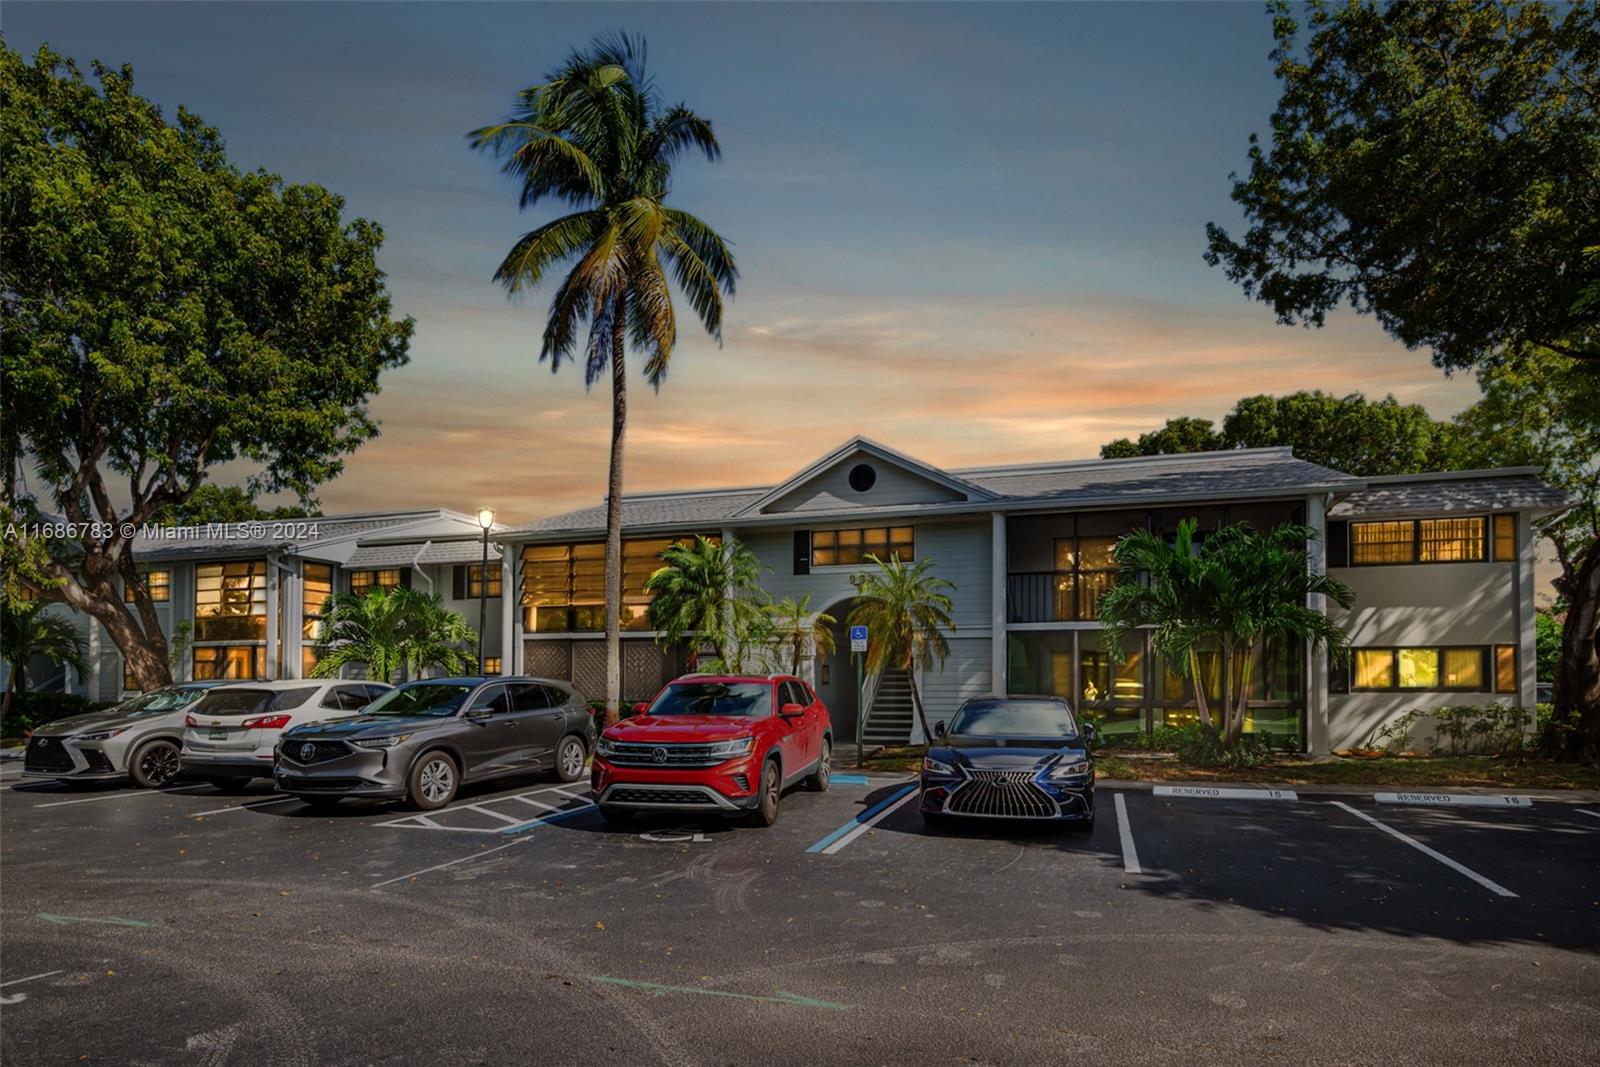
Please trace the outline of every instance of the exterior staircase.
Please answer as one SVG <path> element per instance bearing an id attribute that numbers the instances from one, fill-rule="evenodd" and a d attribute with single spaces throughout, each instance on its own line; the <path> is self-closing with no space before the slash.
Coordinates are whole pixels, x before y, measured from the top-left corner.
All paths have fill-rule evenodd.
<path id="1" fill-rule="evenodd" d="M 907 744 L 912 735 L 915 716 L 909 677 L 904 670 L 884 671 L 877 685 L 862 733 L 864 742 L 871 744 L 896 745 Z"/>

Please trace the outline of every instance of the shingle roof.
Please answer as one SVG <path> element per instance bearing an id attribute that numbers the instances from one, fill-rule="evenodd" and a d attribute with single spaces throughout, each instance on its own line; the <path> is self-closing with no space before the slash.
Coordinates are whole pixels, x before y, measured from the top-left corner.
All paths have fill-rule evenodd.
<path id="1" fill-rule="evenodd" d="M 1574 503 L 1566 493 L 1545 483 L 1534 468 L 1508 468 L 1497 471 L 1468 471 L 1370 478 L 1365 489 L 1356 491 L 1334 505 L 1328 513 L 1332 518 L 1528 509 L 1544 511 L 1562 510 Z"/>
<path id="2" fill-rule="evenodd" d="M 278 520 L 261 520 L 256 523 L 213 524 L 209 527 L 173 527 L 167 536 L 138 536 L 133 543 L 134 553 L 141 561 L 258 553 L 287 546 L 302 551 L 324 544 L 386 529 L 396 529 L 425 520 L 446 517 L 449 513 L 437 507 L 384 513 L 366 513 Z M 315 529 L 315 536 L 284 536 L 296 532 L 302 523 Z M 261 536 L 252 535 L 252 527 L 260 527 Z M 212 530 L 226 525 L 226 532 Z"/>
<path id="3" fill-rule="evenodd" d="M 994 499 L 962 504 L 938 503 L 843 509 L 838 514 L 866 517 L 886 513 L 904 514 L 922 511 L 987 510 L 1033 503 L 1094 506 L 1136 505 L 1169 498 L 1180 499 L 1355 489 L 1363 482 L 1337 471 L 1295 458 L 1287 447 L 1123 459 L 1104 459 L 956 469 L 949 474 L 994 495 Z M 623 501 L 624 528 L 705 528 L 723 524 L 739 526 L 754 519 L 738 514 L 770 493 L 770 487 L 626 495 Z M 604 503 L 513 528 L 513 534 L 591 533 L 605 527 Z M 770 516 L 775 522 L 794 516 Z"/>
<path id="4" fill-rule="evenodd" d="M 359 545 L 344 566 L 351 569 L 392 567 L 480 562 L 483 550 L 481 540 L 465 540 L 426 542 L 420 540 L 415 542 L 386 544 Z M 491 561 L 497 559 L 501 551 L 499 545 L 491 541 L 489 551 Z"/>

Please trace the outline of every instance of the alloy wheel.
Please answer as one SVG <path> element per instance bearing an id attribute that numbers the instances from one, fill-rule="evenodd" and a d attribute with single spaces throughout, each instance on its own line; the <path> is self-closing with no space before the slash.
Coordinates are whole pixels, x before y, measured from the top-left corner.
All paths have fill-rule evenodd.
<path id="1" fill-rule="evenodd" d="M 563 745 L 560 757 L 560 768 L 563 776 L 569 780 L 575 780 L 582 771 L 584 758 L 583 746 L 574 739 L 570 739 Z"/>
<path id="2" fill-rule="evenodd" d="M 140 771 L 144 778 L 154 786 L 162 786 L 172 780 L 178 773 L 180 762 L 178 749 L 172 745 L 159 743 L 150 746 L 141 754 L 139 763 Z"/>
<path id="3" fill-rule="evenodd" d="M 817 772 L 817 780 L 819 788 L 826 789 L 831 773 L 831 742 L 823 740 Z"/>
<path id="4" fill-rule="evenodd" d="M 442 759 L 433 759 L 423 767 L 420 779 L 420 790 L 424 798 L 431 803 L 438 803 L 448 798 L 453 788 L 453 771 L 449 763 Z"/>

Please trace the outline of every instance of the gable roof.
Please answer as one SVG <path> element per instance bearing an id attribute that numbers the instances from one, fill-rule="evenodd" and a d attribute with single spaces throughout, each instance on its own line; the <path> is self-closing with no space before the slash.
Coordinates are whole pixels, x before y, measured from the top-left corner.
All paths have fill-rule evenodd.
<path id="1" fill-rule="evenodd" d="M 746 505 L 736 514 L 741 516 L 761 513 L 772 504 L 790 494 L 848 457 L 859 454 L 869 455 L 958 494 L 965 501 L 992 499 L 993 494 L 979 485 L 858 434 Z"/>
<path id="2" fill-rule="evenodd" d="M 141 533 L 133 543 L 134 555 L 141 560 L 165 560 L 257 555 L 271 550 L 319 558 L 366 535 L 384 532 L 415 532 L 417 546 L 426 538 L 421 534 L 467 525 L 476 530 L 476 518 L 442 508 L 426 508 L 384 512 L 371 512 L 277 520 L 269 519 L 245 522 L 168 528 L 154 535 Z M 316 532 L 299 535 L 302 525 Z"/>

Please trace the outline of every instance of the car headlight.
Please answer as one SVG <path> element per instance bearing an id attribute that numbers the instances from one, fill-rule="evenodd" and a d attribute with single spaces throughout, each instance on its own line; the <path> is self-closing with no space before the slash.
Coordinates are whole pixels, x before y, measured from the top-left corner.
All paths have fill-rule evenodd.
<path id="1" fill-rule="evenodd" d="M 357 747 L 368 748 L 385 748 L 400 744 L 408 738 L 410 734 L 398 734 L 372 738 L 354 739 L 350 742 Z"/>
<path id="2" fill-rule="evenodd" d="M 596 743 L 596 751 L 598 755 L 608 757 L 614 755 L 614 745 L 613 741 L 604 737 L 600 737 Z"/>
<path id="3" fill-rule="evenodd" d="M 752 750 L 754 740 L 753 735 L 739 738 L 717 742 L 708 746 L 706 750 L 707 755 L 719 757 L 733 757 L 747 754 Z"/>
<path id="4" fill-rule="evenodd" d="M 954 766 L 930 757 L 925 757 L 922 763 L 922 772 L 928 773 L 953 776 L 958 774 Z"/>
<path id="5" fill-rule="evenodd" d="M 94 742 L 107 740 L 125 732 L 129 727 L 120 728 L 75 735 L 71 739 L 76 742 Z"/>
<path id="6" fill-rule="evenodd" d="M 1062 779 L 1078 777 L 1088 774 L 1090 770 L 1090 761 L 1085 759 L 1077 760 L 1063 760 L 1054 767 L 1050 775 L 1051 779 Z"/>

